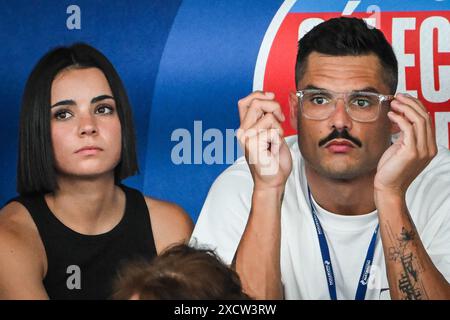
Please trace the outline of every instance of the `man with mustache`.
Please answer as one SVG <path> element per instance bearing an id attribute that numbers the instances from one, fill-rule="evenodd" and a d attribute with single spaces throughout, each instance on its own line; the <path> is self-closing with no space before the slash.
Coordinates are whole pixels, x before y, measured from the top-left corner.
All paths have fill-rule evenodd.
<path id="1" fill-rule="evenodd" d="M 421 101 L 406 94 L 395 94 L 397 85 L 397 61 L 391 46 L 379 30 L 367 26 L 364 21 L 354 18 L 335 18 L 318 25 L 300 40 L 295 73 L 297 92 L 290 94 L 290 122 L 298 131 L 297 136 L 284 139 L 280 122 L 286 120 L 272 92 L 254 92 L 238 102 L 241 125 L 237 136 L 245 152 L 245 158 L 240 159 L 216 180 L 209 193 L 192 237 L 216 249 L 223 259 L 235 267 L 240 276 L 247 294 L 257 299 L 450 299 L 450 152 L 436 145 L 431 119 Z"/>

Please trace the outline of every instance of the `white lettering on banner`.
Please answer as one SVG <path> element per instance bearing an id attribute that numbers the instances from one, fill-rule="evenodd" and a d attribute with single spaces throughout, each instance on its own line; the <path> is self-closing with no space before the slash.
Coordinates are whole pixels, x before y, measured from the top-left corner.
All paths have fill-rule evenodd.
<path id="1" fill-rule="evenodd" d="M 317 25 L 323 22 L 324 22 L 324 20 L 320 18 L 307 18 L 300 23 L 298 30 L 298 39 L 300 39 L 308 32 Z M 367 24 L 368 25 L 373 27 L 376 26 L 377 22 L 376 18 L 370 17 L 369 18 L 365 18 L 364 20 Z"/>
<path id="2" fill-rule="evenodd" d="M 445 17 L 437 16 L 433 16 L 425 19 L 420 26 L 420 79 L 423 96 L 426 101 L 433 103 L 441 103 L 450 100 L 450 65 L 444 65 L 438 66 L 438 71 L 436 75 L 434 66 L 435 62 L 433 49 L 435 40 L 437 43 L 438 53 L 446 53 L 450 52 L 450 41 L 445 40 L 450 38 L 450 23 Z M 392 45 L 398 60 L 398 84 L 397 91 L 407 93 L 415 97 L 419 96 L 417 90 L 408 90 L 406 86 L 406 68 L 411 67 L 416 67 L 414 53 L 407 53 L 405 47 L 406 39 L 405 35 L 408 30 L 416 30 L 416 18 L 412 17 L 392 18 Z M 315 26 L 324 21 L 322 18 L 307 18 L 301 22 L 298 28 L 298 40 L 302 37 Z M 376 18 L 370 17 L 365 20 L 368 25 L 375 26 L 380 22 Z M 437 29 L 437 40 L 433 36 L 433 30 Z M 439 88 L 435 89 L 435 78 L 439 83 Z"/>
<path id="3" fill-rule="evenodd" d="M 298 30 L 298 39 L 300 39 L 308 32 L 317 25 L 323 22 L 324 20 L 320 18 L 307 18 L 300 23 Z"/>
<path id="4" fill-rule="evenodd" d="M 439 53 L 450 52 L 450 23 L 446 18 L 434 16 L 425 19 L 422 23 L 420 29 L 420 58 L 421 84 L 423 96 L 430 102 L 438 103 L 447 102 L 450 98 L 450 65 L 440 66 L 439 65 L 437 78 L 439 82 L 439 90 L 435 90 L 434 58 L 433 47 L 433 30 L 437 29 L 437 49 Z"/>
<path id="5" fill-rule="evenodd" d="M 361 1 L 357 0 L 350 0 L 352 1 L 348 1 L 345 7 L 342 12 L 343 17 L 344 16 L 348 16 L 352 14 L 356 9 L 358 5 L 359 5 Z"/>
<path id="6" fill-rule="evenodd" d="M 412 17 L 410 18 L 393 18 L 392 23 L 392 44 L 393 48 L 398 60 L 398 82 L 397 91 L 407 93 L 417 98 L 417 90 L 406 90 L 406 67 L 415 67 L 414 57 L 415 55 L 411 53 L 407 54 L 405 51 L 405 30 L 415 30 L 416 26 L 416 19 Z"/>
<path id="7" fill-rule="evenodd" d="M 447 148 L 450 148 L 449 141 L 449 126 L 448 128 L 450 121 L 450 112 L 435 112 L 435 120 L 436 136 L 436 140 L 437 144 L 444 146 L 447 146 Z"/>
<path id="8" fill-rule="evenodd" d="M 373 14 L 369 17 L 364 19 L 369 26 L 378 28 L 379 30 L 381 26 L 381 10 L 379 6 L 375 5 L 370 5 L 367 9 L 366 13 L 371 13 Z"/>
<path id="9" fill-rule="evenodd" d="M 392 44 L 398 60 L 398 86 L 397 91 L 408 93 L 413 96 L 417 97 L 417 90 L 406 90 L 406 73 L 405 71 L 406 67 L 414 67 L 414 54 L 405 54 L 405 30 L 415 30 L 415 18 L 393 18 L 392 25 Z M 301 22 L 298 29 L 298 40 L 302 37 L 315 26 L 323 22 L 324 20 L 320 18 L 308 18 Z M 369 26 L 376 26 L 379 22 L 376 18 L 371 17 L 364 19 Z"/>

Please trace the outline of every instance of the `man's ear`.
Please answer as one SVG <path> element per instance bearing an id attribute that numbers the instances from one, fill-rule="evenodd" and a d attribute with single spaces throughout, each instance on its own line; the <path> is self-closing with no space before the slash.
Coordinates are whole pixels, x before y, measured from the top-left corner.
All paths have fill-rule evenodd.
<path id="1" fill-rule="evenodd" d="M 291 91 L 290 93 L 289 91 L 289 97 L 290 117 L 290 123 L 293 129 L 297 130 L 298 118 L 298 108 L 299 104 L 298 103 L 298 99 L 295 92 Z"/>

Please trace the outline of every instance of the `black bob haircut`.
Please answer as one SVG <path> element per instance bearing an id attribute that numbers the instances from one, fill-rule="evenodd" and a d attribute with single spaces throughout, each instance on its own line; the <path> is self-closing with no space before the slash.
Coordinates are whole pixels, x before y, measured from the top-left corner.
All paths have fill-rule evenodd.
<path id="1" fill-rule="evenodd" d="M 298 50 L 295 71 L 296 88 L 306 71 L 307 65 L 307 57 L 313 52 L 334 56 L 357 56 L 362 55 L 375 54 L 379 59 L 382 70 L 380 70 L 384 81 L 389 89 L 391 94 L 395 93 L 397 87 L 398 67 L 398 63 L 392 47 L 386 39 L 381 31 L 375 28 L 368 26 L 362 19 L 345 17 L 341 17 L 328 20 L 316 26 L 303 36 L 298 43 Z"/>
<path id="2" fill-rule="evenodd" d="M 98 68 L 103 72 L 109 84 L 116 102 L 118 116 L 121 124 L 122 147 L 121 152 L 121 158 L 115 169 L 115 183 L 119 183 L 123 179 L 137 173 L 138 169 L 135 144 L 135 135 L 130 104 L 122 81 L 113 66 L 103 54 L 91 46 L 83 43 L 77 43 L 71 46 L 55 48 L 43 56 L 32 71 L 26 83 L 22 100 L 20 119 L 18 163 L 17 172 L 17 190 L 19 194 L 24 195 L 53 192 L 58 187 L 56 178 L 54 154 L 51 141 L 50 122 L 51 89 L 54 78 L 62 71 L 70 69 Z"/>

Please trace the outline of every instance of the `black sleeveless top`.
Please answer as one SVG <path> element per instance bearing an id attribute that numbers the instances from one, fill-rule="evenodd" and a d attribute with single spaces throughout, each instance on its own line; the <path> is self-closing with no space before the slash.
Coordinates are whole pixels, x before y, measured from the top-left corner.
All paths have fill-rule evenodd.
<path id="1" fill-rule="evenodd" d="M 126 196 L 125 212 L 120 222 L 109 232 L 98 235 L 84 235 L 76 232 L 66 226 L 56 218 L 47 205 L 43 195 L 28 197 L 21 196 L 11 200 L 19 202 L 27 208 L 36 225 L 45 248 L 47 257 L 48 269 L 43 283 L 50 299 L 107 299 L 111 297 L 113 281 L 117 275 L 117 271 L 128 261 L 136 259 L 142 259 L 149 260 L 157 255 L 154 241 L 149 214 L 143 195 L 137 190 L 120 185 Z"/>

